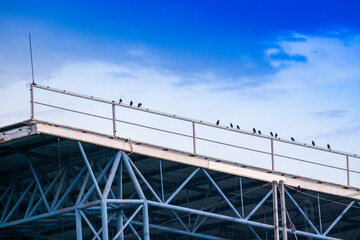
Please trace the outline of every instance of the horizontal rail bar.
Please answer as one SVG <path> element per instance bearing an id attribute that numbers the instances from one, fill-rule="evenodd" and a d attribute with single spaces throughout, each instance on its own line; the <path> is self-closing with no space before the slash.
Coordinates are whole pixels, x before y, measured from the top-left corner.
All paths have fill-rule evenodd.
<path id="1" fill-rule="evenodd" d="M 34 101 L 35 104 L 41 105 L 54 108 L 66 111 L 77 113 L 85 115 L 99 118 L 107 120 L 112 120 L 112 118 L 104 117 L 100 115 L 93 114 L 80 111 L 70 109 L 57 106 L 43 103 L 41 102 Z"/>
<path id="2" fill-rule="evenodd" d="M 315 165 L 323 166 L 324 167 L 333 168 L 335 169 L 347 171 L 347 169 L 345 168 L 338 167 L 325 164 L 314 162 L 312 162 L 308 160 L 297 158 L 292 157 L 278 154 L 274 154 L 274 156 L 282 157 L 284 158 L 291 159 L 297 161 L 303 162 Z"/>
<path id="3" fill-rule="evenodd" d="M 32 86 L 36 88 L 54 92 L 72 96 L 86 99 L 99 102 L 106 103 L 106 104 L 119 106 L 135 110 L 149 113 L 179 120 L 181 120 L 207 126 L 225 130 L 241 133 L 261 138 L 272 139 L 275 141 L 282 142 L 303 147 L 314 149 L 331 153 L 336 154 L 347 156 L 360 159 L 360 156 L 335 150 L 329 150 L 329 149 L 316 146 L 313 146 L 309 144 L 301 143 L 279 138 L 275 138 L 267 135 L 263 135 L 255 134 L 249 131 L 234 129 L 227 127 L 214 124 L 199 120 L 183 117 L 174 114 L 164 113 L 159 111 L 153 110 L 146 108 L 142 108 L 134 107 L 124 103 L 120 104 L 112 101 L 85 95 L 63 90 L 58 89 L 47 86 L 37 84 Z"/>

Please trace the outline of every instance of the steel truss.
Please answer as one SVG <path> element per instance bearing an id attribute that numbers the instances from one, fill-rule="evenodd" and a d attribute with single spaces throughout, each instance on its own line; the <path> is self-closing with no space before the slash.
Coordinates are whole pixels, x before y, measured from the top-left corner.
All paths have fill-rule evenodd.
<path id="1" fill-rule="evenodd" d="M 108 149 L 99 153 L 87 153 L 85 145 L 78 142 L 71 147 L 76 147 L 79 157 L 62 160 L 55 164 L 44 167 L 36 163 L 34 155 L 27 152 L 16 152 L 24 155 L 29 170 L 23 174 L 15 174 L 5 179 L 1 179 L 0 212 L 0 237 L 9 237 L 20 236 L 53 239 L 65 235 L 69 238 L 86 239 L 180 239 L 184 238 L 203 239 L 284 239 L 304 238 L 321 239 L 341 239 L 339 232 L 360 224 L 359 213 L 360 202 L 349 200 L 345 201 L 341 211 L 322 218 L 330 205 L 317 195 L 311 199 L 317 203 L 311 206 L 313 213 L 309 215 L 309 210 L 304 210 L 303 201 L 306 195 L 297 196 L 300 189 L 287 188 L 283 182 L 270 184 L 260 183 L 250 191 L 262 190 L 259 198 L 247 200 L 242 178 L 233 186 L 239 186 L 238 190 L 229 188 L 224 181 L 235 177 L 202 169 L 179 165 L 164 169 L 162 160 L 152 159 L 137 167 L 139 155 L 133 158 L 124 152 Z M 184 168 L 183 176 L 165 175 L 168 171 Z M 355 233 L 351 232 L 352 238 L 357 240 L 360 230 L 360 226 Z M 357 222 L 353 222 L 354 215 Z"/>

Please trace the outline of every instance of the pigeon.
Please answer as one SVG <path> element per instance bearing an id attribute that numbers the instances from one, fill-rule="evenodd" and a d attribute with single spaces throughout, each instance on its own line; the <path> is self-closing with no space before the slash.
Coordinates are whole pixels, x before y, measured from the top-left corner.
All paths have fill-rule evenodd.
<path id="1" fill-rule="evenodd" d="M 292 136 L 291 139 L 292 141 L 296 141 L 295 140 Z"/>
<path id="2" fill-rule="evenodd" d="M 138 105 L 139 109 L 142 105 L 142 103 L 139 103 Z"/>
<path id="3" fill-rule="evenodd" d="M 329 144 L 327 144 L 327 147 L 330 151 L 331 149 L 331 148 Z"/>
<path id="4" fill-rule="evenodd" d="M 130 104 L 131 107 L 133 105 L 133 101 L 131 101 Z"/>
<path id="5" fill-rule="evenodd" d="M 216 125 L 219 125 L 220 121 L 218 120 L 217 119 Z"/>
<path id="6" fill-rule="evenodd" d="M 261 131 L 259 130 L 258 129 L 258 134 L 261 135 Z"/>
<path id="7" fill-rule="evenodd" d="M 236 126 L 239 131 L 240 129 L 240 128 L 237 124 Z"/>
<path id="8" fill-rule="evenodd" d="M 278 136 L 277 132 L 276 134 L 275 132 L 275 138 L 279 137 Z"/>
<path id="9" fill-rule="evenodd" d="M 312 140 L 312 145 L 315 146 L 315 142 L 313 141 Z"/>
<path id="10" fill-rule="evenodd" d="M 256 134 L 256 130 L 257 129 L 253 128 L 253 133 Z"/>
<path id="11" fill-rule="evenodd" d="M 270 134 L 273 138 L 274 136 L 272 132 L 271 131 Z"/>
<path id="12" fill-rule="evenodd" d="M 122 103 L 122 99 L 120 97 L 119 102 L 120 105 Z"/>
<path id="13" fill-rule="evenodd" d="M 233 128 L 233 124 L 231 123 L 230 122 L 230 127 Z"/>

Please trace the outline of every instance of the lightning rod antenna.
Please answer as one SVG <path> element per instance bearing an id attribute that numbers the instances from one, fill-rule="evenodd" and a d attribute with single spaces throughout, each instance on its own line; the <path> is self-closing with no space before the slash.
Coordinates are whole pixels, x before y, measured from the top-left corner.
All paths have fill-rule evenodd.
<path id="1" fill-rule="evenodd" d="M 32 84 L 35 84 L 34 75 L 33 62 L 32 49 L 31 36 L 29 32 L 29 38 L 30 54 L 31 62 L 32 78 Z"/>

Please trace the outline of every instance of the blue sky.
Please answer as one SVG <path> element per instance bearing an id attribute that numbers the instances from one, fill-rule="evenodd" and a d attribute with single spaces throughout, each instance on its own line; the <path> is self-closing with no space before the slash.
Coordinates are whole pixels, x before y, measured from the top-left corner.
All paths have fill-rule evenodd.
<path id="1" fill-rule="evenodd" d="M 80 92 L 109 99 L 117 99 L 120 95 L 126 100 L 140 101 L 150 108 L 214 122 L 219 118 L 225 126 L 232 122 L 237 123 L 244 129 L 251 130 L 253 126 L 266 132 L 275 131 L 285 138 L 295 137 L 298 141 L 309 142 L 314 140 L 324 147 L 329 142 L 334 148 L 360 154 L 360 13 L 360 1 L 178 1 L 66 1 L 47 3 L 40 1 L 0 1 L 0 73 L 1 125 L 22 120 L 28 118 L 28 91 L 24 84 L 31 82 L 27 33 L 32 33 L 35 67 L 35 76 L 38 83 Z"/>

